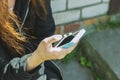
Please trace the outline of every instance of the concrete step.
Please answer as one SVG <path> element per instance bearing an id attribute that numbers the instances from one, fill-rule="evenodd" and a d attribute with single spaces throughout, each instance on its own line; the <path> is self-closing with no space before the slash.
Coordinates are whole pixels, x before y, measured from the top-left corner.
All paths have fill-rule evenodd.
<path id="1" fill-rule="evenodd" d="M 112 30 L 110 29 L 101 31 L 92 33 L 88 35 L 83 38 L 80 44 L 82 49 L 82 51 L 87 58 L 91 61 L 92 61 L 93 65 L 93 71 L 95 71 L 97 75 L 99 75 L 102 79 L 103 80 L 120 80 L 120 28 L 117 28 Z"/>
<path id="2" fill-rule="evenodd" d="M 73 59 L 68 63 L 57 62 L 57 64 L 60 68 L 62 72 L 64 80 L 93 80 L 93 77 L 91 71 L 87 68 L 80 66 L 79 62 L 75 59 Z"/>

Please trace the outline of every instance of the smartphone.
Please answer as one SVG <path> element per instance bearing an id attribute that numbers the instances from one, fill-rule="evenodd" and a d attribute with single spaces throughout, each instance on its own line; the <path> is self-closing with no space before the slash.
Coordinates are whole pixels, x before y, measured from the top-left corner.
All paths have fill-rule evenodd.
<path id="1" fill-rule="evenodd" d="M 64 37 L 59 41 L 55 47 L 61 47 L 66 49 L 67 48 L 71 47 L 72 46 L 79 41 L 84 34 L 85 34 L 86 30 L 84 29 L 82 29 L 74 33 Z"/>

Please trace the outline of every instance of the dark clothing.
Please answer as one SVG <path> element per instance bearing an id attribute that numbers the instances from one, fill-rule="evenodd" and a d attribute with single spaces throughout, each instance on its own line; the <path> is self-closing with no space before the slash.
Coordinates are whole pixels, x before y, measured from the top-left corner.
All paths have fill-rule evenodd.
<path id="1" fill-rule="evenodd" d="M 16 0 L 16 4 L 14 9 L 15 13 L 19 16 L 22 23 L 23 25 L 24 23 L 24 25 L 20 27 L 27 28 L 28 31 L 26 31 L 27 35 L 33 36 L 37 38 L 35 39 L 29 39 L 29 40 L 31 43 L 29 48 L 33 51 L 40 42 L 40 41 L 46 37 L 53 35 L 55 31 L 55 24 L 53 18 L 51 9 L 50 4 L 50 0 L 44 0 L 46 1 L 46 5 L 47 13 L 49 15 L 46 16 L 43 11 L 43 10 L 39 4 L 38 2 L 38 5 L 39 9 L 38 7 L 40 14 L 40 18 L 35 12 L 35 10 L 32 4 L 30 3 L 32 2 L 28 2 L 31 0 Z"/>
<path id="2" fill-rule="evenodd" d="M 58 80 L 62 80 L 62 78 L 59 70 L 56 66 L 52 61 L 47 61 L 38 66 L 37 68 L 30 72 L 27 72 L 26 69 L 26 62 L 27 58 L 32 54 L 27 54 L 33 52 L 36 48 L 40 41 L 46 37 L 53 35 L 55 30 L 55 26 L 54 21 L 52 15 L 50 4 L 50 0 L 46 0 L 46 7 L 48 14 L 49 15 L 45 16 L 43 11 L 41 7 L 42 6 L 37 6 L 39 7 L 40 17 L 35 13 L 35 10 L 30 0 L 16 0 L 16 2 L 14 10 L 17 16 L 19 16 L 21 23 L 22 21 L 21 27 L 23 27 L 22 29 L 20 29 L 20 32 L 23 33 L 23 30 L 22 32 L 23 28 L 26 28 L 29 29 L 27 33 L 29 35 L 31 35 L 37 38 L 33 39 L 29 39 L 30 43 L 26 43 L 24 44 L 26 51 L 26 55 L 22 56 L 24 57 L 19 57 L 11 55 L 9 51 L 3 41 L 0 38 L 0 80 L 52 80 L 50 79 Z M 30 16 L 33 15 L 35 16 Z"/>

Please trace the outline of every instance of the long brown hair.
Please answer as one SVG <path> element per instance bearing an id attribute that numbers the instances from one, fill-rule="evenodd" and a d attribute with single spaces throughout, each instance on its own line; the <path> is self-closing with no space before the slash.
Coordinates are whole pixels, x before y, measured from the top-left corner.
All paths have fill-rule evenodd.
<path id="1" fill-rule="evenodd" d="M 8 49 L 12 51 L 12 53 L 16 53 L 20 55 L 23 55 L 24 51 L 24 48 L 22 46 L 22 42 L 26 41 L 25 40 L 25 38 L 24 38 L 14 29 L 14 25 L 13 22 L 17 24 L 18 24 L 17 18 L 13 13 L 9 13 L 8 4 L 8 0 L 0 0 L 0 38 L 1 38 L 3 42 L 5 42 L 8 48 Z"/>
<path id="2" fill-rule="evenodd" d="M 1 0 L 0 3 L 0 37 L 3 41 L 4 42 L 5 42 L 9 50 L 13 53 L 20 54 L 18 55 L 23 55 L 24 53 L 24 49 L 22 43 L 26 41 L 25 37 L 22 36 L 24 35 L 18 34 L 20 33 L 16 31 L 14 25 L 17 25 L 19 28 L 19 22 L 17 16 L 13 13 L 9 13 L 8 4 L 8 0 Z M 36 1 L 39 1 L 39 3 L 41 6 L 45 14 L 47 15 L 46 7 L 45 6 L 45 2 L 44 0 L 32 0 L 32 2 L 34 6 L 36 9 L 37 14 L 39 15 L 38 11 L 37 13 L 38 8 L 38 6 L 37 8 L 38 2 Z"/>
<path id="3" fill-rule="evenodd" d="M 47 12 L 45 4 L 46 6 L 46 0 L 32 0 L 32 3 L 38 16 L 41 14 L 38 12 L 39 7 L 37 5 L 41 4 L 39 5 L 41 6 L 43 10 L 45 15 L 47 15 Z"/>

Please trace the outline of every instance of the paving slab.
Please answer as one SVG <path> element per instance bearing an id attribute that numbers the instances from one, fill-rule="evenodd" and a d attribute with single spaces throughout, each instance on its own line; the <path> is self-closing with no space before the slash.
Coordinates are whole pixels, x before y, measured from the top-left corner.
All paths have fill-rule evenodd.
<path id="1" fill-rule="evenodd" d="M 82 39 L 82 49 L 84 53 L 85 51 L 85 54 L 89 59 L 90 60 L 93 62 L 94 69 L 96 70 L 98 75 L 102 77 L 102 80 L 120 80 L 120 28 L 115 28 L 117 29 L 112 29 L 104 30 L 97 32 L 92 33 L 88 35 Z"/>
<path id="2" fill-rule="evenodd" d="M 62 72 L 64 80 L 94 80 L 92 75 L 91 71 L 87 68 L 80 66 L 79 62 L 75 59 L 72 60 L 68 63 L 57 62 L 57 64 L 60 68 Z"/>

